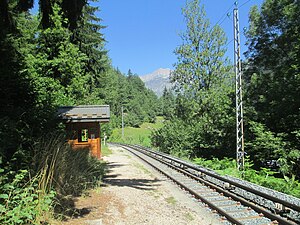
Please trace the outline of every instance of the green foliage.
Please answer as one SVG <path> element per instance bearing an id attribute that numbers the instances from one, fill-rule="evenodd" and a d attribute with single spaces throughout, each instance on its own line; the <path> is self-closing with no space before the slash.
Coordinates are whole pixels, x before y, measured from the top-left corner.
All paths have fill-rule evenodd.
<path id="1" fill-rule="evenodd" d="M 252 122 L 249 123 L 250 131 L 253 135 L 252 140 L 246 143 L 246 148 L 247 148 L 250 155 L 253 156 L 256 161 L 269 159 L 269 160 L 278 158 L 278 153 L 283 151 L 286 147 L 286 143 L 282 140 L 282 137 L 278 136 L 274 136 L 276 135 L 272 132 L 265 129 L 267 128 L 262 124 L 250 121 Z"/>
<path id="2" fill-rule="evenodd" d="M 299 198 L 300 196 L 300 182 L 295 179 L 295 175 L 290 178 L 286 176 L 284 178 L 280 178 L 276 177 L 277 172 L 275 172 L 268 168 L 262 168 L 258 171 L 253 169 L 252 170 L 253 164 L 247 157 L 245 164 L 245 169 L 244 173 L 237 172 L 236 168 L 236 163 L 234 159 L 227 158 L 221 159 L 214 158 L 210 160 L 208 160 L 201 158 L 194 158 L 193 162 L 204 167 L 214 170 L 221 175 L 225 175 L 237 177 L 259 185 L 279 191 L 288 194 L 292 195 Z"/>
<path id="3" fill-rule="evenodd" d="M 66 213 L 66 211 L 72 209 L 66 209 L 64 203 L 66 196 L 77 196 L 87 189 L 98 185 L 104 173 L 105 165 L 104 163 L 90 156 L 88 149 L 77 151 L 72 150 L 68 143 L 65 142 L 64 136 L 51 136 L 49 133 L 47 138 L 41 139 L 35 143 L 33 151 L 34 155 L 29 166 L 30 172 L 27 170 L 20 170 L 16 171 L 12 170 L 11 163 L 3 168 L 1 163 L 0 172 L 1 175 L 0 180 L 0 220 L 1 224 L 39 224 L 50 221 L 53 217 L 53 207 L 57 213 Z"/>
<path id="4" fill-rule="evenodd" d="M 55 195 L 55 192 L 51 191 L 46 194 L 42 192 L 38 185 L 39 177 L 37 176 L 30 178 L 28 170 L 10 171 L 6 173 L 4 169 L 0 169 L 1 176 L 0 181 L 0 224 L 39 224 L 45 221 L 49 215 L 48 212 L 52 210 L 53 204 L 53 199 Z"/>
<path id="5" fill-rule="evenodd" d="M 86 86 L 88 93 L 88 99 L 86 99 L 89 104 L 103 104 L 100 100 L 101 98 L 103 102 L 103 96 L 107 90 L 104 90 L 107 84 L 108 80 L 113 74 L 107 72 L 110 68 L 107 52 L 105 49 L 105 40 L 103 36 L 102 31 L 105 27 L 100 24 L 102 20 L 95 15 L 98 10 L 99 12 L 99 7 L 94 7 L 87 3 L 83 8 L 82 15 L 78 20 L 76 29 L 72 32 L 73 34 L 71 38 L 72 43 L 78 46 L 80 51 L 86 55 L 88 59 L 85 63 L 82 73 L 88 77 L 88 86 Z"/>
<path id="6" fill-rule="evenodd" d="M 299 110 L 300 106 L 300 78 L 299 67 L 300 63 L 299 32 L 299 19 L 300 5 L 296 2 L 292 0 L 281 0 L 277 1 L 269 0 L 265 0 L 260 9 L 256 6 L 251 9 L 250 16 L 250 26 L 247 32 L 247 41 L 249 48 L 246 53 L 247 59 L 244 73 L 246 89 L 245 96 L 247 109 L 246 112 L 246 120 L 255 122 L 248 124 L 249 134 L 247 141 L 251 150 L 257 153 L 254 157 L 261 157 L 261 161 L 271 158 L 279 159 L 280 165 L 280 171 L 284 174 L 295 174 L 299 179 L 299 166 L 300 144 L 297 134 L 299 132 L 300 116 Z"/>
<path id="7" fill-rule="evenodd" d="M 226 158 L 226 157 L 222 159 L 215 158 L 211 158 L 213 159 L 209 160 L 202 158 L 197 158 L 193 159 L 193 162 L 204 167 L 205 167 L 218 171 L 222 171 L 229 168 L 235 168 L 236 163 L 234 162 L 236 161 L 230 158 Z"/>
<path id="8" fill-rule="evenodd" d="M 169 90 L 165 87 L 163 91 L 163 93 L 159 100 L 159 107 L 161 107 L 160 115 L 164 116 L 167 120 L 172 118 L 174 115 L 175 111 L 175 107 L 176 99 L 174 95 L 171 90 Z"/>
<path id="9" fill-rule="evenodd" d="M 174 65 L 175 69 L 171 75 L 171 79 L 178 94 L 174 106 L 169 110 L 175 114 L 165 126 L 153 135 L 153 144 L 158 147 L 161 151 L 170 152 L 189 157 L 199 156 L 206 157 L 219 156 L 217 157 L 230 156 L 233 148 L 232 141 L 235 137 L 233 132 L 234 128 L 234 116 L 232 96 L 233 96 L 233 81 L 231 72 L 226 59 L 224 59 L 225 49 L 224 45 L 226 41 L 224 33 L 218 26 L 211 27 L 209 21 L 206 17 L 204 8 L 198 0 L 193 0 L 188 2 L 182 11 L 186 22 L 186 30 L 181 35 L 183 42 L 175 51 L 178 62 Z"/>
<path id="10" fill-rule="evenodd" d="M 105 86 L 106 91 L 104 97 L 106 104 L 109 104 L 112 112 L 115 115 L 111 118 L 111 122 L 110 124 L 112 128 L 119 127 L 121 126 L 121 119 L 122 115 L 121 111 L 122 105 L 124 110 L 124 122 L 125 126 L 139 127 L 143 122 L 155 122 L 155 118 L 158 113 L 158 99 L 154 92 L 146 88 L 143 82 L 137 75 L 132 75 L 131 70 L 127 77 L 115 69 L 110 72 L 110 77 L 107 77 L 107 82 Z"/>
<path id="11" fill-rule="evenodd" d="M 293 142 L 289 141 L 286 134 L 282 133 L 278 133 L 272 132 L 264 125 L 260 123 L 254 122 L 249 122 L 249 131 L 251 135 L 251 141 L 248 141 L 246 146 L 249 154 L 257 163 L 256 164 L 260 165 L 266 160 L 276 160 L 279 164 L 279 171 L 285 176 L 293 177 L 294 176 L 298 176 L 300 170 L 299 166 L 300 160 L 300 150 L 296 148 Z M 297 137 L 299 137 L 299 132 L 292 133 Z"/>
<path id="12" fill-rule="evenodd" d="M 153 132 L 151 137 L 152 145 L 155 147 L 159 147 L 159 150 L 166 153 L 170 154 L 174 154 L 178 156 L 185 157 L 190 157 L 192 154 L 193 147 L 191 126 L 187 126 L 184 122 L 180 120 L 176 120 L 172 119 L 174 120 L 165 122 L 163 127 Z"/>
<path id="13" fill-rule="evenodd" d="M 68 25 L 71 31 L 77 27 L 77 22 L 82 14 L 83 7 L 87 4 L 87 2 L 83 0 L 68 0 L 58 1 L 40 0 L 39 2 L 41 18 L 41 26 L 44 30 L 52 26 L 54 22 L 53 22 L 51 17 L 53 14 L 53 7 L 55 4 L 59 4 L 60 8 L 62 8 L 62 10 L 64 14 L 64 19 L 67 18 L 69 22 Z M 32 3 L 31 8 L 33 5 Z"/>
<path id="14" fill-rule="evenodd" d="M 35 95 L 28 79 L 22 75 L 20 71 L 24 70 L 25 58 L 24 54 L 22 54 L 24 50 L 21 50 L 19 46 L 22 46 L 23 42 L 19 41 L 19 37 L 21 36 L 21 32 L 16 28 L 16 24 L 19 20 L 23 21 L 26 15 L 27 14 L 23 13 L 11 19 L 14 21 L 14 30 L 9 29 L 9 25 L 2 24 L 3 21 L 0 17 L 0 25 L 3 26 L 0 30 L 0 53 L 1 57 L 0 64 L 0 95 L 1 93 L 0 103 L 1 107 L 0 114 L 1 121 L 0 132 L 3 138 L 1 138 L 0 155 L 2 155 L 4 161 L 12 157 L 12 156 L 17 150 L 21 149 L 28 144 L 28 140 L 31 135 L 31 131 L 28 127 L 28 124 L 32 121 L 32 117 L 35 113 L 33 109 L 35 100 Z M 30 29 L 32 25 L 32 21 L 28 21 L 28 28 Z M 26 35 L 30 36 L 29 31 Z"/>
<path id="15" fill-rule="evenodd" d="M 182 41 L 183 41 L 182 45 L 176 48 L 175 52 L 178 61 L 175 65 L 175 70 L 172 72 L 171 79 L 175 84 L 177 89 L 182 90 L 192 98 L 197 98 L 202 96 L 198 92 L 202 89 L 209 89 L 216 84 L 222 82 L 222 78 L 228 72 L 224 64 L 223 57 L 225 53 L 225 48 L 223 47 L 226 42 L 226 37 L 223 30 L 218 26 L 210 27 L 210 23 L 206 16 L 204 6 L 201 6 L 199 0 L 193 0 L 187 2 L 186 6 L 181 10 L 186 23 L 186 28 L 185 32 L 181 34 Z"/>
<path id="16" fill-rule="evenodd" d="M 56 107 L 60 105 L 73 105 L 84 101 L 84 98 L 87 94 L 87 89 L 84 87 L 88 85 L 88 77 L 83 75 L 84 67 L 87 60 L 86 55 L 80 52 L 78 47 L 71 43 L 71 32 L 62 26 L 67 21 L 63 21 L 60 12 L 60 8 L 56 5 L 53 6 L 53 14 L 51 17 L 54 24 L 53 26 L 44 30 L 40 30 L 36 40 L 37 47 L 33 46 L 32 53 L 27 56 L 26 60 L 28 68 L 27 73 L 28 78 L 33 81 L 34 92 L 38 94 L 37 105 L 38 110 L 49 106 Z"/>

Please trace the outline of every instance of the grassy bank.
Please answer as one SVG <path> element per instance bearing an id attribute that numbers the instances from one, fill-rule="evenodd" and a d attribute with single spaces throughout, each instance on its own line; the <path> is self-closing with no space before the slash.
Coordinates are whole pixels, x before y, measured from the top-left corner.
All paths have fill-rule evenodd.
<path id="1" fill-rule="evenodd" d="M 102 158 L 104 156 L 110 156 L 108 155 L 112 154 L 112 152 L 110 148 L 106 145 L 101 145 L 101 154 Z"/>
<path id="2" fill-rule="evenodd" d="M 115 129 L 113 130 L 112 134 L 109 139 L 110 142 L 118 142 L 132 144 L 138 144 L 143 146 L 150 147 L 151 145 L 150 135 L 153 130 L 158 129 L 163 126 L 164 121 L 163 117 L 157 117 L 155 123 L 143 123 L 140 127 L 140 128 L 129 127 L 125 127 L 124 130 L 124 137 L 122 137 L 122 130 L 121 128 Z"/>

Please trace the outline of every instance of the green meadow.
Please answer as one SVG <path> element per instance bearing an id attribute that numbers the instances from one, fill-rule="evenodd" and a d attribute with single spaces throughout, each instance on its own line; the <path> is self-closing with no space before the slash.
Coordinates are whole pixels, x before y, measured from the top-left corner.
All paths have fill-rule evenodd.
<path id="1" fill-rule="evenodd" d="M 109 138 L 109 142 L 119 142 L 131 144 L 138 144 L 143 146 L 150 147 L 151 143 L 150 136 L 153 131 L 162 127 L 163 126 L 164 118 L 162 117 L 156 117 L 156 122 L 154 123 L 143 123 L 139 128 L 131 127 L 124 127 L 124 135 L 122 138 L 122 129 L 120 128 L 114 129 L 111 136 Z"/>

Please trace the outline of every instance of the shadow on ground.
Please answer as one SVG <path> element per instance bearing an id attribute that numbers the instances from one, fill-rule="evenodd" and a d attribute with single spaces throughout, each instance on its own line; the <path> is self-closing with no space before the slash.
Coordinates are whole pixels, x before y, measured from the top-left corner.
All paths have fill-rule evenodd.
<path id="1" fill-rule="evenodd" d="M 80 208 L 76 208 L 75 203 L 77 200 L 72 196 L 59 196 L 56 198 L 61 198 L 57 201 L 61 204 L 57 204 L 55 207 L 55 211 L 57 215 L 61 215 L 60 216 L 63 221 L 67 221 L 70 218 L 77 218 L 82 217 L 90 213 L 92 209 L 93 208 L 86 208 L 88 207 Z"/>
<path id="2" fill-rule="evenodd" d="M 104 179 L 104 182 L 108 185 L 123 187 L 129 187 L 142 190 L 154 190 L 155 188 L 156 187 L 160 185 L 156 183 L 160 181 L 159 179 L 119 179 L 116 177 L 117 178 L 109 179 Z"/>
<path id="3" fill-rule="evenodd" d="M 160 181 L 160 180 L 156 178 L 154 179 L 125 179 L 117 178 L 122 174 L 109 174 L 110 170 L 111 172 L 113 168 L 124 166 L 124 164 L 123 164 L 111 162 L 109 163 L 107 163 L 107 172 L 103 179 L 104 183 L 103 182 L 102 186 L 106 186 L 110 185 L 115 186 L 125 187 L 125 186 L 138 189 L 145 190 L 151 190 L 155 189 L 156 186 L 160 186 L 156 183 Z"/>
<path id="4" fill-rule="evenodd" d="M 106 162 L 107 169 L 110 170 L 113 168 L 120 167 L 124 166 L 124 164 L 112 162 Z"/>

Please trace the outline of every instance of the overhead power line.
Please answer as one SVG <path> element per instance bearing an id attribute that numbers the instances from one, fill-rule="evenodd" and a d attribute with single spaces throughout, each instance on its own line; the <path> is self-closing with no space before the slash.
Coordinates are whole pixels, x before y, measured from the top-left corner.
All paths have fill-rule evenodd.
<path id="1" fill-rule="evenodd" d="M 219 19 L 215 24 L 214 26 L 217 25 L 221 25 L 227 18 L 230 19 L 232 10 L 234 7 L 238 5 L 238 1 L 234 1 L 236 2 L 232 4 Z M 240 9 L 241 8 L 251 1 L 253 0 L 247 0 L 238 7 L 236 8 Z"/>
<path id="2" fill-rule="evenodd" d="M 234 4 L 232 4 L 228 9 L 220 18 L 215 25 L 220 25 L 224 22 L 227 17 L 228 19 L 228 15 L 230 15 L 232 8 L 233 10 Z"/>
<path id="3" fill-rule="evenodd" d="M 242 4 L 238 7 L 240 9 L 241 8 L 249 2 L 253 0 L 248 0 Z"/>

